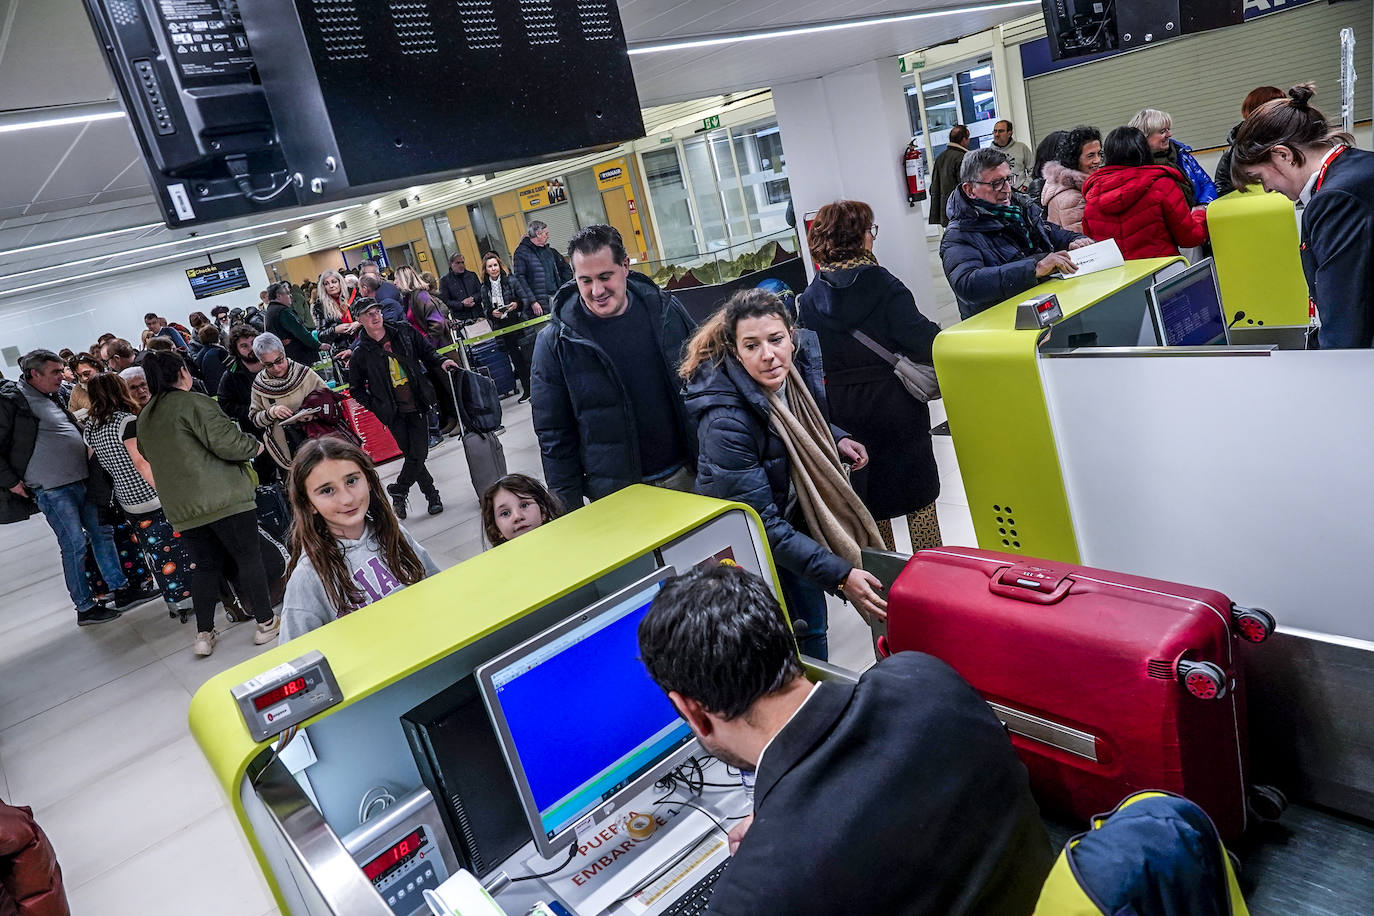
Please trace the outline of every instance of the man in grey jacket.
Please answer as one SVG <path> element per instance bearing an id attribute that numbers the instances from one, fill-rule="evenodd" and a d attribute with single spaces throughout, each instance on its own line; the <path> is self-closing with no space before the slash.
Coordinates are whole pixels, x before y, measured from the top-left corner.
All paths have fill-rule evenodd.
<path id="1" fill-rule="evenodd" d="M 40 348 L 20 358 L 21 380 L 0 383 L 0 485 L 21 499 L 32 495 L 57 537 L 67 589 L 75 607 L 78 627 L 115 620 L 125 610 L 156 596 L 156 591 L 128 581 L 122 570 L 110 527 L 101 524 L 98 506 L 88 499 L 87 482 L 89 471 L 87 447 L 74 417 L 54 398 L 63 378 L 63 362 L 57 354 Z M 113 607 L 94 599 L 83 565 L 89 543 L 101 574 L 113 592 Z"/>

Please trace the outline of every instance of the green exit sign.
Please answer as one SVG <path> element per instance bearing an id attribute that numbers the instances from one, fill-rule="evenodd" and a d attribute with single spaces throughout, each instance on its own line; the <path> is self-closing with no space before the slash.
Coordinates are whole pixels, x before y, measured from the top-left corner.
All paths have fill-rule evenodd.
<path id="1" fill-rule="evenodd" d="M 703 130 L 712 130 L 720 128 L 720 115 L 715 115 L 703 119 Z"/>

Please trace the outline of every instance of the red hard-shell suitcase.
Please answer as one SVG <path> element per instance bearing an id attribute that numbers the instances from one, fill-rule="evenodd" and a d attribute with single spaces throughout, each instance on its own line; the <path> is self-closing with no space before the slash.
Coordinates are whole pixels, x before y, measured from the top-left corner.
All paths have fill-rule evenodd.
<path id="1" fill-rule="evenodd" d="M 401 451 L 394 438 L 384 424 L 372 413 L 365 408 L 355 399 L 348 397 L 344 403 L 345 412 L 351 429 L 361 439 L 363 449 L 377 465 L 399 456 Z"/>
<path id="2" fill-rule="evenodd" d="M 1246 709 L 1237 640 L 1262 641 L 1273 629 L 1273 618 L 1263 610 L 1237 607 L 1218 591 L 1043 560 L 966 548 L 938 548 L 917 552 L 891 587 L 884 652 L 920 650 L 948 662 L 988 700 L 1006 724 L 1040 802 L 1047 811 L 1085 821 L 1140 789 L 1163 789 L 1188 797 L 1206 810 L 1229 843 L 1241 836 L 1247 821 Z"/>

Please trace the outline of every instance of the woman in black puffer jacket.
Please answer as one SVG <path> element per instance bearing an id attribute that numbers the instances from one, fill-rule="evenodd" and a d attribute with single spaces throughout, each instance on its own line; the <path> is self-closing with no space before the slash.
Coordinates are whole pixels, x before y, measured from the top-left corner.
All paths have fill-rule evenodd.
<path id="1" fill-rule="evenodd" d="M 480 308 L 495 331 L 541 316 L 543 310 L 526 284 L 510 272 L 495 252 L 488 252 L 483 256 L 480 293 Z M 534 327 L 504 335 L 500 338 L 512 362 L 515 373 L 522 387 L 519 403 L 530 399 L 530 378 L 533 344 L 539 328 Z"/>
<path id="2" fill-rule="evenodd" d="M 841 476 L 840 460 L 861 469 L 868 460 L 866 450 L 836 426 L 809 432 L 809 444 L 786 438 L 780 430 L 788 424 L 778 405 L 784 403 L 793 419 L 809 413 L 824 418 L 827 409 L 818 349 L 813 333 L 793 329 L 790 314 L 777 297 L 758 289 L 735 294 L 692 338 L 679 374 L 687 381 L 685 405 L 699 432 L 697 493 L 747 503 L 760 514 L 777 567 L 789 617 L 806 625 L 797 632 L 801 653 L 824 660 L 828 654 L 825 592 L 838 593 L 853 601 L 863 616 L 883 618 L 886 605 L 876 592 L 882 583 L 859 567 L 859 548 L 880 545 L 876 525 Z M 832 514 L 844 529 L 839 540 L 848 540 L 848 559 L 828 547 L 825 533 L 813 530 L 805 502 L 813 492 L 821 492 L 826 514 Z M 799 455 L 805 468 L 807 455 L 825 456 L 828 476 L 797 469 L 792 454 Z"/>
<path id="3" fill-rule="evenodd" d="M 921 314 L 910 291 L 872 256 L 873 216 L 869 206 L 859 201 L 841 201 L 821 207 L 807 236 L 818 274 L 798 299 L 801 323 L 818 334 L 832 419 L 868 447 L 870 464 L 852 475 L 853 488 L 876 519 L 887 549 L 895 549 L 891 519 L 906 516 L 913 551 L 942 544 L 935 504 L 941 488 L 930 432 L 928 405 L 912 397 L 888 364 L 850 333 L 858 330 L 889 351 L 929 365 L 939 326 Z"/>

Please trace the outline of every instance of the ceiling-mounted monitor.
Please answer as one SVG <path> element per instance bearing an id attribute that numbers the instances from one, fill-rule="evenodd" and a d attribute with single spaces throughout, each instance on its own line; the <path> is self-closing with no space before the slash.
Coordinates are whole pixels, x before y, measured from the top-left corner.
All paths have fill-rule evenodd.
<path id="1" fill-rule="evenodd" d="M 390 190 L 465 174 L 480 174 L 610 146 L 642 136 L 644 129 L 618 9 L 614 0 L 412 0 L 85 0 L 170 226 L 187 225 Z"/>
<path id="2" fill-rule="evenodd" d="M 1242 23 L 1244 18 L 1244 0 L 1041 0 L 1053 59 L 1057 60 L 1141 48 L 1184 35 Z"/>

